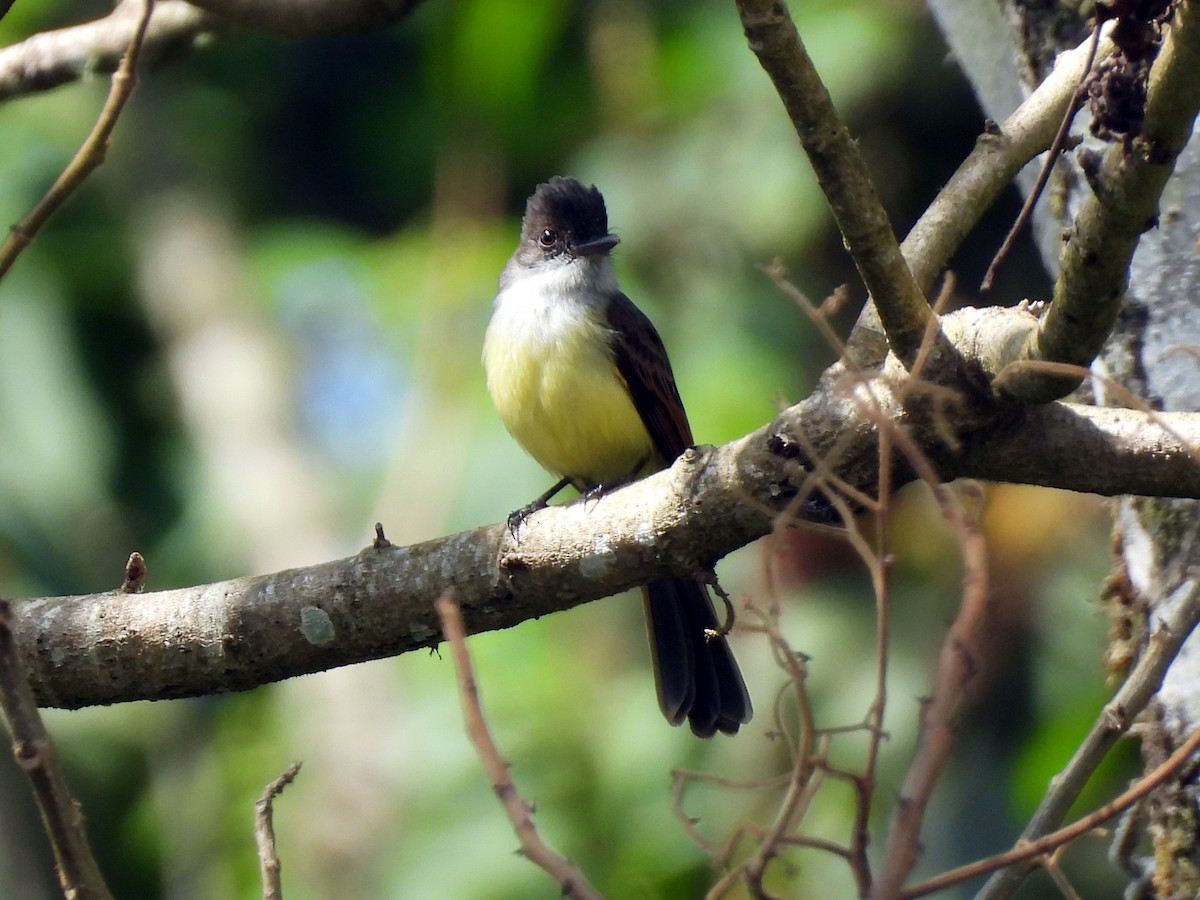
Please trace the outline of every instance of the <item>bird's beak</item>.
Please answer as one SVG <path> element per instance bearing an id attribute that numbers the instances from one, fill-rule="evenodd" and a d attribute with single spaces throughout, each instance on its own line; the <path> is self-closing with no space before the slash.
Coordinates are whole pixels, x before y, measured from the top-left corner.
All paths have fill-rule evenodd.
<path id="1" fill-rule="evenodd" d="M 609 234 L 574 245 L 571 249 L 573 257 L 579 257 L 603 254 L 612 250 L 619 242 L 619 237 L 614 234 Z"/>

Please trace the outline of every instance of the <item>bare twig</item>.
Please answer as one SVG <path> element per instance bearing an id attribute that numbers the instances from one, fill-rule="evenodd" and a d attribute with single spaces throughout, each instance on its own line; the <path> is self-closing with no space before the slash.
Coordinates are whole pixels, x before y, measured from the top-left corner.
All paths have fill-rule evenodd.
<path id="1" fill-rule="evenodd" d="M 255 835 L 258 854 L 259 858 L 264 900 L 281 900 L 282 894 L 280 877 L 281 871 L 281 864 L 276 851 L 273 817 L 273 802 L 296 777 L 302 765 L 300 761 L 293 761 L 279 777 L 267 785 L 255 806 Z"/>
<path id="2" fill-rule="evenodd" d="M 808 808 L 819 781 L 813 781 L 817 760 L 814 754 L 816 743 L 816 729 L 806 683 L 807 673 L 806 660 L 794 652 L 778 628 L 777 615 L 759 615 L 760 623 L 756 630 L 762 630 L 769 638 L 775 659 L 788 675 L 788 684 L 792 689 L 800 716 L 798 740 L 794 744 L 792 766 L 788 783 L 774 820 L 762 834 L 756 851 L 741 869 L 756 896 L 765 894 L 763 882 L 769 863 L 777 857 L 787 837 L 795 831 Z M 780 733 L 787 733 L 780 722 Z"/>
<path id="3" fill-rule="evenodd" d="M 517 833 L 523 855 L 553 877 L 559 884 L 564 896 L 584 900 L 598 900 L 599 895 L 591 886 L 575 864 L 544 843 L 533 823 L 531 805 L 522 798 L 510 776 L 509 767 L 490 733 L 481 707 L 478 688 L 466 642 L 466 632 L 458 604 L 449 591 L 438 599 L 436 607 L 442 623 L 443 633 L 450 646 L 457 674 L 461 700 L 468 733 L 478 752 L 492 785 Z"/>
<path id="4" fill-rule="evenodd" d="M 1035 841 L 1045 835 L 1061 821 L 1098 765 L 1121 735 L 1125 733 L 1159 687 L 1166 671 L 1186 640 L 1200 623 L 1200 587 L 1196 587 L 1174 608 L 1171 617 L 1155 628 L 1145 649 L 1125 681 L 1106 705 L 1064 769 L 1053 778 L 1038 808 L 1022 833 L 1021 842 Z M 1029 865 L 1014 865 L 993 876 L 979 893 L 979 900 L 1001 900 L 1012 895 L 1029 871 Z"/>
<path id="5" fill-rule="evenodd" d="M 114 127 L 137 82 L 134 73 L 140 51 L 154 7 L 154 0 L 143 0 L 142 12 L 132 38 L 119 67 L 113 76 L 108 97 L 92 130 L 67 167 L 32 210 L 18 223 L 12 227 L 9 234 L 0 246 L 0 279 L 6 274 L 17 258 L 29 245 L 48 220 L 82 184 L 91 173 L 103 163 Z"/>
<path id="6" fill-rule="evenodd" d="M 902 891 L 899 895 L 904 900 L 921 897 L 1008 866 L 1029 861 L 1062 847 L 1132 807 L 1144 797 L 1180 772 L 1200 748 L 1200 730 L 1197 730 L 1164 762 L 1115 799 L 1072 824 L 1031 842 L 1023 843 L 1012 850 L 952 870 Z"/>
<path id="7" fill-rule="evenodd" d="M 818 734 L 807 687 L 807 660 L 790 646 L 779 627 L 777 603 L 773 602 L 765 610 L 748 605 L 738 620 L 746 631 L 764 634 L 768 639 L 775 662 L 788 676 L 774 703 L 774 736 L 786 741 L 792 767 L 785 774 L 755 781 L 736 781 L 690 772 L 674 772 L 674 809 L 694 841 L 713 856 L 717 866 L 727 866 L 744 837 L 755 842 L 755 849 L 745 861 L 726 872 L 705 896 L 711 900 L 724 896 L 743 881 L 753 897 L 770 897 L 764 882 L 768 868 L 787 848 L 804 847 L 833 852 L 849 861 L 849 851 L 833 842 L 800 834 L 798 830 L 823 780 L 831 737 Z M 683 796 L 686 786 L 696 780 L 738 790 L 783 788 L 783 794 L 771 823 L 766 828 L 750 822 L 742 822 L 725 843 L 719 845 L 703 837 L 683 810 Z M 783 701 L 788 695 L 794 698 L 799 719 L 796 736 L 785 723 Z"/>
<path id="8" fill-rule="evenodd" d="M 978 638 L 987 615 L 987 550 L 980 525 L 951 494 L 908 428 L 893 422 L 873 390 L 867 390 L 863 402 L 863 413 L 874 419 L 880 435 L 880 473 L 881 519 L 888 509 L 884 499 L 890 493 L 891 451 L 892 443 L 933 494 L 942 515 L 959 539 L 964 565 L 964 591 L 962 607 L 943 642 L 932 697 L 923 708 L 920 742 L 907 774 L 893 816 L 879 879 L 871 888 L 870 897 L 892 897 L 916 863 L 919 852 L 921 824 L 927 804 L 952 747 L 952 724 L 975 672 Z M 922 384 L 918 378 L 936 336 L 930 328 L 911 367 L 911 375 L 898 390 L 903 397 L 938 388 Z M 881 680 L 886 672 L 887 581 L 882 578 L 876 585 L 881 635 L 878 651 Z M 873 789 L 873 764 L 864 770 L 864 785 L 859 789 L 869 804 Z M 881 534 L 880 559 L 888 561 L 886 531 Z M 938 307 L 947 302 L 952 288 L 949 282 L 939 296 Z M 886 682 L 876 689 L 880 698 L 886 698 Z M 872 745 L 878 753 L 878 736 Z M 881 724 L 883 710 L 877 712 Z"/>
<path id="9" fill-rule="evenodd" d="M 10 603 L 0 600 L 0 699 L 13 739 L 13 753 L 18 765 L 29 780 L 55 857 L 60 884 L 66 896 L 84 900 L 107 900 L 111 897 L 88 841 L 81 807 L 71 794 L 49 735 L 41 719 L 23 668 L 13 633 Z"/>
<path id="10" fill-rule="evenodd" d="M 987 557 L 984 536 L 980 524 L 971 517 L 955 513 L 947 516 L 961 543 L 965 570 L 963 600 L 960 610 L 942 644 L 932 697 L 923 707 L 919 742 L 894 811 L 880 876 L 872 895 L 881 898 L 893 897 L 919 858 L 921 825 L 926 807 L 953 745 L 953 724 L 976 672 L 979 637 L 987 618 Z M 950 502 L 945 494 L 941 501 Z"/>
<path id="11" fill-rule="evenodd" d="M 860 778 L 856 782 L 856 803 L 854 828 L 850 845 L 852 865 L 857 877 L 860 896 L 866 896 L 871 889 L 872 881 L 868 856 L 871 810 L 874 801 L 877 768 L 882 742 L 885 736 L 883 726 L 888 696 L 887 687 L 890 654 L 891 620 L 890 610 L 892 557 L 891 548 L 892 448 L 891 429 L 885 428 L 880 431 L 879 452 L 880 464 L 878 509 L 875 518 L 877 552 L 867 554 L 860 550 L 860 556 L 867 564 L 871 576 L 876 608 L 876 678 L 875 695 L 867 714 L 866 724 L 869 732 L 867 755 Z"/>
<path id="12" fill-rule="evenodd" d="M 1028 194 L 1018 216 L 990 264 L 980 284 L 980 291 L 984 293 L 990 291 L 996 272 L 1011 251 L 1018 237 L 1032 216 L 1035 205 L 1039 200 L 1065 144 L 1071 122 L 1079 108 L 1086 90 L 1086 80 L 1097 54 L 1101 33 L 1101 24 L 1098 20 L 1093 25 L 1092 36 L 1089 42 L 1087 59 L 1060 125 L 1047 152 L 1036 182 Z"/>
<path id="13" fill-rule="evenodd" d="M 380 550 L 395 546 L 386 536 L 384 530 L 382 523 L 375 523 L 375 536 L 372 545 L 372 549 Z"/>
<path id="14" fill-rule="evenodd" d="M 1075 86 L 1084 73 L 1091 42 L 1090 38 L 1078 47 L 1060 56 L 1052 72 L 1022 104 L 997 129 L 987 131 L 979 137 L 975 147 L 918 220 L 901 244 L 918 284 L 927 292 L 931 290 L 935 280 L 967 235 L 1017 174 L 1027 163 L 1049 147 L 1074 93 Z M 1112 42 L 1106 39 L 1101 41 L 1097 56 L 1102 59 L 1113 51 Z"/>

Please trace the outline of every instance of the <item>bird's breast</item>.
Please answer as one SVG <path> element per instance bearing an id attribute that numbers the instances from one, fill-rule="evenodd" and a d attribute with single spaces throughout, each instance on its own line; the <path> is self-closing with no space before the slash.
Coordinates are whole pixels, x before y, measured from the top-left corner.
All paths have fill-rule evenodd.
<path id="1" fill-rule="evenodd" d="M 653 451 L 650 437 L 615 365 L 609 329 L 600 308 L 562 298 L 520 296 L 510 287 L 498 300 L 485 340 L 484 361 L 490 395 L 503 423 L 521 445 L 546 469 L 587 486 L 627 476 Z"/>

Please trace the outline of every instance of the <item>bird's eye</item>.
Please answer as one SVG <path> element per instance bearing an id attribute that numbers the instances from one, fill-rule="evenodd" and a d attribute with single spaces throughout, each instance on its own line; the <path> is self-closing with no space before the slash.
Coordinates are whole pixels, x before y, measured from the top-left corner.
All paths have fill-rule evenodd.
<path id="1" fill-rule="evenodd" d="M 548 249 L 553 247 L 557 241 L 558 236 L 555 230 L 547 228 L 543 230 L 538 239 L 539 245 L 544 248 Z"/>

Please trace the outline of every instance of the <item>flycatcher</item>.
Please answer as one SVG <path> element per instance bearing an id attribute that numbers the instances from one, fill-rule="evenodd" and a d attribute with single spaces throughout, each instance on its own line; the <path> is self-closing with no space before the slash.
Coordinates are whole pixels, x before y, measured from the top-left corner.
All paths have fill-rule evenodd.
<path id="1" fill-rule="evenodd" d="M 600 191 L 570 178 L 555 177 L 538 187 L 527 202 L 520 242 L 501 274 L 483 352 L 489 392 L 505 427 L 537 462 L 562 480 L 509 521 L 516 525 L 570 483 L 582 492 L 604 490 L 667 467 L 694 442 L 662 340 L 647 317 L 619 290 L 609 255 L 620 239 L 608 231 L 606 207 Z M 644 587 L 644 600 L 659 702 L 666 719 L 676 726 L 686 718 L 694 734 L 707 739 L 719 731 L 732 735 L 752 717 L 751 703 L 735 659 L 719 629 L 706 586 L 693 579 L 655 579 Z"/>

